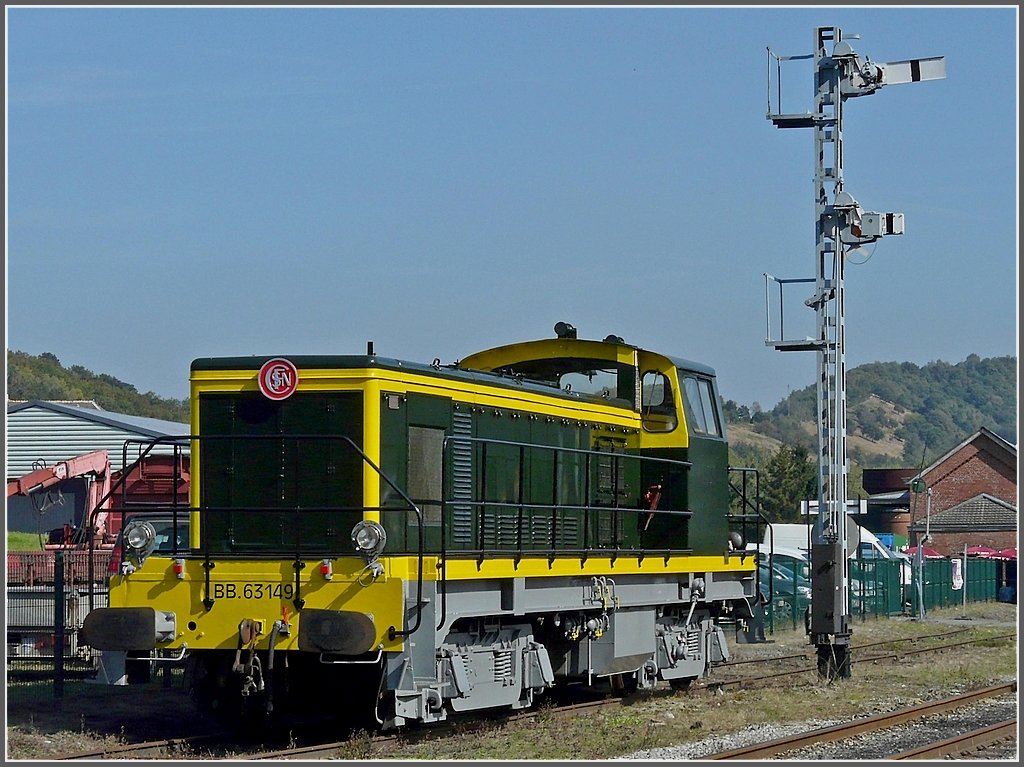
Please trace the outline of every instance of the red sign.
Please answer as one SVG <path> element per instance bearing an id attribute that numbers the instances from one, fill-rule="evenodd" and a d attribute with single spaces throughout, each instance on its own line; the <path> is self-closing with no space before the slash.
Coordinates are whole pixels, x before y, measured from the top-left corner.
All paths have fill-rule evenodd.
<path id="1" fill-rule="evenodd" d="M 258 379 L 258 384 L 261 392 L 268 398 L 276 401 L 286 399 L 296 390 L 298 383 L 298 371 L 294 364 L 288 360 L 281 358 L 275 358 L 264 363 L 259 372 Z"/>

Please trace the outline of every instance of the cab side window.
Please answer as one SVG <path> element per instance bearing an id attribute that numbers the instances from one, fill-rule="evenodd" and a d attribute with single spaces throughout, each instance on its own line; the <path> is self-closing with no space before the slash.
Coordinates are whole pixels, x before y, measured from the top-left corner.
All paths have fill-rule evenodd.
<path id="1" fill-rule="evenodd" d="M 691 375 L 684 375 L 682 379 L 684 402 L 690 427 L 695 433 L 708 436 L 721 437 L 722 433 L 718 411 L 714 404 L 713 390 L 710 379 L 701 378 Z"/>
<path id="2" fill-rule="evenodd" d="M 671 382 L 666 375 L 657 371 L 648 371 L 643 374 L 641 386 L 642 412 L 642 423 L 645 430 L 651 432 L 669 432 L 675 429 L 678 423 L 673 397 Z"/>

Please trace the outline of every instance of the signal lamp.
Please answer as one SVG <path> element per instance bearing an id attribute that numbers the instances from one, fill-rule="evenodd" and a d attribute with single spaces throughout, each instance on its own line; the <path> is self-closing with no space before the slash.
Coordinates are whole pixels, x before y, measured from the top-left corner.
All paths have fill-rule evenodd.
<path id="1" fill-rule="evenodd" d="M 384 528 L 377 522 L 364 520 L 357 523 L 352 530 L 351 537 L 356 549 L 371 562 L 381 554 L 386 544 L 386 534 Z"/>
<path id="2" fill-rule="evenodd" d="M 136 560 L 140 566 L 146 557 L 150 555 L 156 548 L 156 531 L 152 524 L 145 520 L 137 519 L 129 522 L 126 526 L 123 533 L 127 556 Z"/>

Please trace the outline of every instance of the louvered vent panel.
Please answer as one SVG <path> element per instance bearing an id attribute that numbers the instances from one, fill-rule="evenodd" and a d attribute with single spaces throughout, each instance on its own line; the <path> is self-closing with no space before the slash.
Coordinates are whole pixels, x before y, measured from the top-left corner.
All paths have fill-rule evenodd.
<path id="1" fill-rule="evenodd" d="M 457 503 L 461 501 L 471 501 L 473 496 L 472 443 L 461 441 L 451 441 L 450 446 L 452 481 L 452 497 L 455 502 L 452 507 L 452 538 L 454 544 L 470 544 L 474 541 L 473 528 L 474 514 L 472 505 Z M 463 437 L 470 437 L 472 433 L 472 413 L 455 410 L 453 414 L 453 435 Z"/>
<path id="2" fill-rule="evenodd" d="M 559 517 L 556 535 L 556 542 L 559 547 L 576 547 L 580 545 L 581 525 L 578 517 L 567 514 L 563 514 Z"/>
<path id="3" fill-rule="evenodd" d="M 484 542 L 486 547 L 506 549 L 516 548 L 517 543 L 517 518 L 514 512 L 510 513 L 504 510 L 497 510 L 492 508 L 485 511 L 484 522 Z"/>
<path id="4" fill-rule="evenodd" d="M 545 548 L 550 547 L 551 535 L 551 519 L 549 514 L 547 512 L 542 516 L 536 513 L 529 521 L 529 535 L 526 536 L 528 543 L 524 540 L 524 547 L 531 548 Z"/>

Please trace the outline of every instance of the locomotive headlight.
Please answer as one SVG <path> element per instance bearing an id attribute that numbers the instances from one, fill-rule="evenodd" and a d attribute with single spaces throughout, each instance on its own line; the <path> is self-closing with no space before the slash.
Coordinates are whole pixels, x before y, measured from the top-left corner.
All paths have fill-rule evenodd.
<path id="1" fill-rule="evenodd" d="M 356 549 L 371 561 L 380 555 L 386 544 L 386 534 L 384 529 L 379 523 L 365 520 L 357 523 L 352 530 L 351 537 Z"/>
<path id="2" fill-rule="evenodd" d="M 129 522 L 123 532 L 123 537 L 127 556 L 136 559 L 140 565 L 154 550 L 156 546 L 156 531 L 152 524 L 145 520 L 136 519 Z"/>

